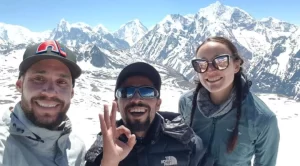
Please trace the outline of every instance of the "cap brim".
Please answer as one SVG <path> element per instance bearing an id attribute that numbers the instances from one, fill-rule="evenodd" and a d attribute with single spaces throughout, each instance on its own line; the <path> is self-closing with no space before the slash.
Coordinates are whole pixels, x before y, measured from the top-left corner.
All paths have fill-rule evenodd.
<path id="1" fill-rule="evenodd" d="M 69 60 L 59 56 L 49 55 L 43 55 L 39 56 L 33 56 L 26 59 L 22 61 L 19 67 L 20 72 L 26 72 L 26 70 L 32 66 L 30 65 L 34 65 L 33 64 L 38 62 L 39 61 L 49 59 L 55 59 L 60 61 L 66 65 L 69 69 L 71 73 L 73 79 L 74 79 L 78 78 L 81 74 L 81 69 L 78 65 L 73 62 Z"/>

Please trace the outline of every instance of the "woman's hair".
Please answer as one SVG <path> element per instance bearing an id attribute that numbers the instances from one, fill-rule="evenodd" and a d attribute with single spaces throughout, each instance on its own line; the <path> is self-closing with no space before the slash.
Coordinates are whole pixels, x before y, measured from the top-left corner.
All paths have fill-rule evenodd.
<path id="1" fill-rule="evenodd" d="M 238 126 L 241 115 L 241 105 L 242 101 L 243 89 L 241 79 L 242 76 L 244 76 L 242 67 L 240 67 L 240 70 L 235 74 L 234 79 L 234 85 L 236 88 L 236 98 L 234 102 L 235 106 L 237 106 L 237 114 L 235 126 L 231 136 L 228 143 L 227 150 L 229 153 L 233 151 L 237 142 L 239 130 L 238 132 Z M 198 51 L 205 43 L 210 42 L 217 42 L 226 45 L 229 50 L 231 51 L 234 61 L 240 60 L 240 65 L 242 65 L 244 61 L 238 53 L 237 49 L 231 41 L 223 37 L 212 37 L 207 39 L 197 48 L 196 53 L 196 55 Z M 202 86 L 202 85 L 198 80 L 197 82 L 197 86 L 195 90 L 193 95 L 192 106 L 191 117 L 190 122 L 190 126 L 192 126 L 195 111 L 197 104 L 197 96 Z"/>

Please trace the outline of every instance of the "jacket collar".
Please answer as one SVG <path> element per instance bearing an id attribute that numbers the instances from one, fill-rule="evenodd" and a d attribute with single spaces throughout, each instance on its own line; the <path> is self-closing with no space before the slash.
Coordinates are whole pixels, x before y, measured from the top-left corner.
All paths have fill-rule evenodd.
<path id="1" fill-rule="evenodd" d="M 186 124 L 180 115 L 176 116 L 171 119 L 169 119 L 163 116 L 159 113 L 156 113 L 155 117 L 151 124 L 151 125 L 146 134 L 144 138 L 138 139 L 136 145 L 142 145 L 153 144 L 158 141 L 161 134 L 164 134 L 169 136 L 177 140 L 182 143 L 187 144 L 188 144 L 195 135 L 195 134 L 191 128 Z M 125 142 L 127 142 L 127 138 L 125 135 L 121 135 L 119 139 Z M 124 125 L 123 121 L 120 119 L 117 123 L 117 126 Z"/>
<path id="2" fill-rule="evenodd" d="M 61 124 L 62 130 L 60 130 L 54 131 L 39 127 L 35 125 L 29 120 L 28 120 L 23 111 L 19 101 L 16 105 L 13 112 L 8 112 L 10 113 L 3 117 L 3 121 L 9 126 L 9 132 L 14 135 L 24 136 L 37 141 L 43 142 L 47 139 L 55 140 L 59 138 L 61 135 L 66 134 L 71 132 L 71 123 L 69 119 L 68 118 Z"/>

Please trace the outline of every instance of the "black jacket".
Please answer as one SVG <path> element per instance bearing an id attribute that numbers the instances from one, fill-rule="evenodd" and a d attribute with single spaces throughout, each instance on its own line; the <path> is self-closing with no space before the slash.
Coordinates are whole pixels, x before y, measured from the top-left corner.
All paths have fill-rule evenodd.
<path id="1" fill-rule="evenodd" d="M 119 166 L 200 166 L 200 163 L 205 151 L 203 148 L 202 140 L 196 135 L 190 127 L 185 124 L 181 117 L 171 113 L 157 113 L 144 139 L 142 140 L 137 140 L 137 142 L 133 149 L 125 159 L 119 163 Z M 99 133 L 95 142 L 87 152 L 85 158 L 86 162 L 86 166 L 99 166 L 102 158 L 102 150 L 103 146 L 101 133 Z M 122 119 L 116 123 L 118 126 L 123 125 Z M 125 136 L 121 136 L 119 139 L 123 141 L 127 141 Z M 168 119 L 164 118 L 167 117 Z"/>

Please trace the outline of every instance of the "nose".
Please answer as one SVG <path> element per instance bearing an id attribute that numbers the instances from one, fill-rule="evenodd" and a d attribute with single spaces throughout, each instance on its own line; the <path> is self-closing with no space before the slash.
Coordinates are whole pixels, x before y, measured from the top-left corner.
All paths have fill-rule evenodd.
<path id="1" fill-rule="evenodd" d="M 211 61 L 210 63 L 208 63 L 207 73 L 208 72 L 216 71 L 217 70 L 212 63 Z"/>
<path id="2" fill-rule="evenodd" d="M 50 81 L 44 85 L 42 92 L 42 94 L 50 98 L 55 96 L 57 95 L 57 91 L 56 90 L 53 82 L 51 81 Z"/>
<path id="3" fill-rule="evenodd" d="M 137 90 L 132 97 L 131 100 L 131 102 L 137 103 L 141 101 L 142 99 L 142 98 L 139 94 Z"/>

